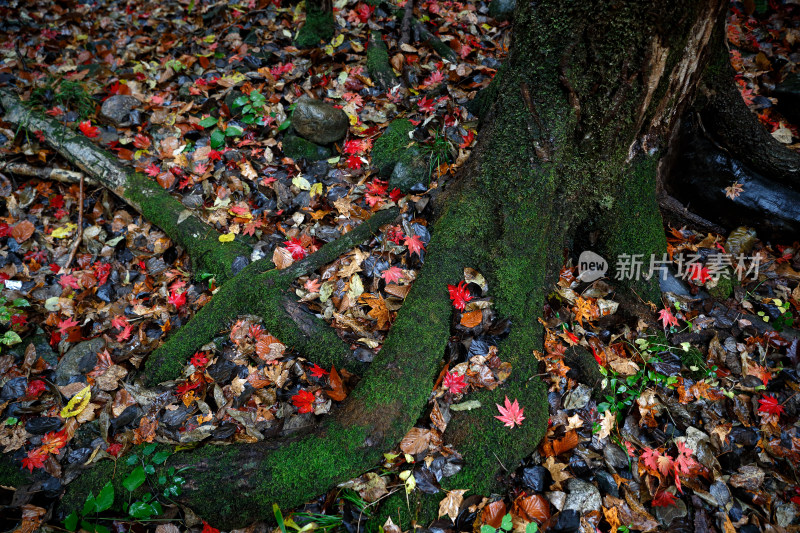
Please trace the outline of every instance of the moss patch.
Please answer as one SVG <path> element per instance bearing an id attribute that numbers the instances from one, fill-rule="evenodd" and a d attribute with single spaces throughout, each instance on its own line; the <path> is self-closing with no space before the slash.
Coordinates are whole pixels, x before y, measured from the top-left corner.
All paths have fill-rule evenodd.
<path id="1" fill-rule="evenodd" d="M 395 119 L 390 124 L 378 140 L 374 144 L 372 152 L 372 166 L 377 169 L 380 175 L 386 177 L 390 176 L 395 166 L 413 141 L 409 137 L 409 133 L 415 130 L 414 126 L 408 119 Z"/>
<path id="2" fill-rule="evenodd" d="M 284 154 L 289 157 L 295 160 L 304 159 L 310 161 L 315 161 L 329 159 L 332 155 L 332 151 L 326 147 L 318 145 L 300 137 L 293 135 L 288 135 L 283 140 L 282 145 Z"/>
<path id="3" fill-rule="evenodd" d="M 369 39 L 369 43 L 366 54 L 366 65 L 370 78 L 382 89 L 386 90 L 397 84 L 397 78 L 392 68 L 389 58 L 388 49 L 379 32 L 372 32 Z"/>
<path id="4" fill-rule="evenodd" d="M 301 27 L 295 40 L 296 46 L 300 48 L 307 48 L 316 46 L 321 42 L 328 42 L 333 38 L 335 31 L 335 21 L 332 12 L 323 11 L 315 2 L 306 0 L 306 19 L 304 25 Z"/>

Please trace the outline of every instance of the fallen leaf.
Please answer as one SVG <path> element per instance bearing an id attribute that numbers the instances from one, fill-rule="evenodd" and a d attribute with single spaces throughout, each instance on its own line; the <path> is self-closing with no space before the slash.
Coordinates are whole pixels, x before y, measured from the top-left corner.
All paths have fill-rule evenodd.
<path id="1" fill-rule="evenodd" d="M 61 410 L 60 415 L 63 418 L 68 418 L 80 414 L 86 407 L 88 405 L 91 398 L 91 386 L 87 386 L 69 400 L 68 404 Z"/>
<path id="2" fill-rule="evenodd" d="M 414 427 L 405 435 L 400 444 L 400 449 L 405 453 L 411 455 L 415 455 L 427 450 L 429 446 L 431 434 L 431 430 Z"/>
<path id="3" fill-rule="evenodd" d="M 462 490 L 452 490 L 448 492 L 445 498 L 439 503 L 438 519 L 446 515 L 454 522 L 458 515 L 458 512 L 463 501 L 463 495 L 468 489 Z"/>

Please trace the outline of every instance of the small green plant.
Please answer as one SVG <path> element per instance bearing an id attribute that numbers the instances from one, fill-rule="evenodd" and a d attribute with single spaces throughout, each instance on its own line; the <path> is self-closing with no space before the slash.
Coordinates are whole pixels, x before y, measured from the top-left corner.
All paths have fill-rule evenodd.
<path id="1" fill-rule="evenodd" d="M 258 90 L 254 89 L 247 95 L 242 95 L 235 99 L 233 103 L 234 109 L 237 109 L 242 115 L 242 122 L 248 124 L 252 124 L 265 115 L 266 99 Z"/>
<path id="2" fill-rule="evenodd" d="M 495 528 L 486 524 L 482 525 L 480 529 L 480 533 L 509 533 L 513 528 L 512 518 L 511 514 L 506 514 L 503 518 L 499 528 Z M 525 533 L 538 533 L 538 524 L 535 522 L 529 522 L 525 528 Z"/>
<path id="3" fill-rule="evenodd" d="M 343 523 L 343 519 L 341 515 L 331 514 L 333 515 L 306 512 L 294 513 L 289 518 L 284 518 L 277 504 L 273 504 L 273 509 L 279 528 L 282 533 L 287 533 L 286 527 L 290 528 L 300 532 L 319 529 L 326 532 L 339 528 Z M 351 503 L 364 518 L 370 518 L 370 513 L 366 510 L 370 505 L 352 490 L 346 489 L 339 496 L 342 501 Z"/>
<path id="4" fill-rule="evenodd" d="M 132 454 L 126 460 L 128 466 L 137 465 L 123 481 L 122 486 L 127 490 L 127 499 L 119 504 L 122 510 L 128 514 L 127 518 L 136 521 L 147 521 L 164 512 L 161 503 L 154 492 L 159 492 L 167 502 L 172 497 L 180 495 L 185 479 L 180 475 L 186 468 L 178 470 L 172 467 L 156 476 L 156 466 L 164 463 L 171 454 L 169 450 L 157 450 L 157 444 L 148 444 L 142 448 L 141 454 Z M 102 518 L 97 515 L 113 507 L 115 499 L 115 488 L 109 481 L 96 497 L 91 492 L 87 497 L 81 512 L 74 511 L 64 519 L 65 530 L 74 531 L 80 522 L 81 529 L 96 533 L 111 533 L 107 527 L 96 522 Z M 134 501 L 133 495 L 146 481 L 153 492 L 147 492 Z"/>
<path id="5" fill-rule="evenodd" d="M 25 298 L 18 298 L 9 303 L 6 297 L 0 297 L 0 323 L 6 324 L 11 320 L 13 316 L 17 315 L 20 308 L 29 307 L 30 303 Z M 22 340 L 18 334 L 11 330 L 6 330 L 0 337 L 0 344 L 10 346 L 22 342 Z"/>
<path id="6" fill-rule="evenodd" d="M 452 146 L 445 136 L 436 131 L 432 140 L 420 145 L 423 154 L 429 157 L 429 175 L 432 175 L 442 164 L 451 162 L 451 152 Z"/>
<path id="7" fill-rule="evenodd" d="M 790 303 L 787 301 L 785 302 L 780 299 L 772 299 L 772 302 L 781 312 L 780 316 L 773 322 L 772 326 L 777 331 L 781 331 L 786 327 L 790 327 L 794 321 L 790 309 Z M 765 322 L 770 323 L 770 316 L 763 311 L 758 311 L 757 314 Z"/>
<path id="8" fill-rule="evenodd" d="M 66 109 L 73 109 L 77 112 L 81 119 L 85 119 L 94 112 L 96 105 L 95 101 L 81 82 L 62 80 L 58 80 L 51 78 L 44 86 L 35 88 L 31 94 L 31 101 L 45 107 L 50 107 L 54 104 Z"/>

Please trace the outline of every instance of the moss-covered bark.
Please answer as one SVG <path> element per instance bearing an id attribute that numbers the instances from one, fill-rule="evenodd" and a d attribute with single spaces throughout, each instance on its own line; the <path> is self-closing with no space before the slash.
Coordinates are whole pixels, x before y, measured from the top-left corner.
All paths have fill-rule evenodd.
<path id="1" fill-rule="evenodd" d="M 608 249 L 646 255 L 661 247 L 661 223 L 654 204 L 656 158 L 675 124 L 674 116 L 692 98 L 707 42 L 707 26 L 721 23 L 721 0 L 679 0 L 668 6 L 650 3 L 573 2 L 568 0 L 546 0 L 521 4 L 516 13 L 514 46 L 485 117 L 475 153 L 441 196 L 424 266 L 380 351 L 349 398 L 325 419 L 316 432 L 283 443 L 269 442 L 233 447 L 205 447 L 177 454 L 167 464 L 192 466 L 183 502 L 200 509 L 215 526 L 230 527 L 269 517 L 273 501 L 287 509 L 371 467 L 402 438 L 424 409 L 449 336 L 451 307 L 446 287 L 462 278 L 464 267 L 477 268 L 487 276 L 499 315 L 511 319 L 511 334 L 499 345 L 500 357 L 512 364 L 513 372 L 501 388 L 472 394 L 482 408 L 454 414 L 443 439 L 464 454 L 466 465 L 458 475 L 443 481 L 443 487 L 490 493 L 501 488 L 503 467 L 513 469 L 537 444 L 546 429 L 547 403 L 533 350 L 541 348 L 541 328 L 537 321 L 544 298 L 557 274 L 563 251 L 585 229 L 605 225 L 604 244 Z M 495 419 L 495 405 L 507 397 L 518 400 L 527 416 L 521 427 L 511 430 Z M 74 483 L 65 505 L 101 483 L 96 474 Z M 267 284 L 281 277 L 254 263 L 240 275 Z M 429 520 L 436 507 L 434 497 L 420 496 L 419 513 L 403 514 Z M 213 321 L 241 304 L 222 297 L 218 308 L 206 306 Z M 255 298 L 244 294 L 242 302 Z"/>
<path id="2" fill-rule="evenodd" d="M 395 74 L 389 59 L 388 50 L 380 32 L 373 31 L 370 34 L 366 56 L 366 65 L 370 78 L 375 82 L 377 86 L 384 90 L 388 90 L 399 83 Z"/>
<path id="3" fill-rule="evenodd" d="M 307 48 L 316 46 L 323 42 L 328 42 L 333 38 L 335 31 L 335 20 L 333 15 L 332 4 L 331 0 L 305 0 L 306 10 L 306 18 L 305 22 L 298 32 L 295 43 L 299 48 Z"/>

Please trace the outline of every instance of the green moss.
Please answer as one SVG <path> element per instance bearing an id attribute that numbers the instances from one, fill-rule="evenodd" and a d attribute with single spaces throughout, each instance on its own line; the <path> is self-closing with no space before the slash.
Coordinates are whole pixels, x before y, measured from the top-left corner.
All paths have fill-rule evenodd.
<path id="1" fill-rule="evenodd" d="M 374 144 L 372 152 L 372 166 L 377 169 L 381 176 L 388 177 L 409 146 L 413 142 L 409 137 L 409 133 L 415 130 L 414 126 L 408 119 L 395 119 L 390 124 L 378 140 Z"/>
<path id="2" fill-rule="evenodd" d="M 311 0 L 306 0 L 306 19 L 304 24 L 300 29 L 295 40 L 295 45 L 300 48 L 308 48 L 316 46 L 323 42 L 328 42 L 332 40 L 335 32 L 335 21 L 332 12 L 322 10 L 317 1 Z"/>
<path id="3" fill-rule="evenodd" d="M 315 161 L 332 158 L 332 152 L 329 148 L 318 145 L 300 137 L 293 135 L 288 135 L 283 140 L 282 145 L 284 154 L 289 157 L 297 161 L 304 159 L 308 161 Z"/>
<path id="4" fill-rule="evenodd" d="M 726 269 L 725 273 L 721 275 L 717 283 L 713 288 L 709 289 L 709 294 L 715 299 L 719 301 L 727 300 L 733 294 L 734 284 L 734 280 L 732 276 L 732 272 L 728 269 Z"/>
<path id="5" fill-rule="evenodd" d="M 10 455 L 2 455 L 0 458 L 0 485 L 8 487 L 18 487 L 33 480 L 27 470 L 21 470 L 21 463 L 15 463 L 15 462 Z"/>
<path id="6" fill-rule="evenodd" d="M 389 59 L 388 49 L 382 38 L 380 32 L 372 32 L 369 39 L 369 43 L 366 54 L 366 66 L 370 77 L 378 86 L 384 90 L 389 89 L 398 83 Z"/>

